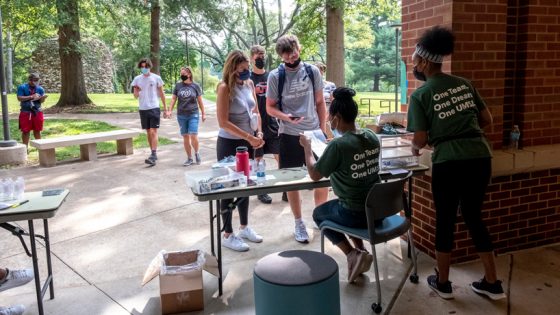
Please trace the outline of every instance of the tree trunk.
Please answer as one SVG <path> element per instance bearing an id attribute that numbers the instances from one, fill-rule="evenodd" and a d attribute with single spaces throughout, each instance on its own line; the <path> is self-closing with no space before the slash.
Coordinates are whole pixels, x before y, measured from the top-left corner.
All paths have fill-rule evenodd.
<path id="1" fill-rule="evenodd" d="M 150 57 L 152 64 L 151 72 L 158 74 L 160 74 L 160 13 L 161 9 L 160 7 L 159 0 L 151 0 L 151 20 L 150 43 Z"/>
<path id="2" fill-rule="evenodd" d="M 327 1 L 326 7 L 327 25 L 327 64 L 327 80 L 334 82 L 338 86 L 345 86 L 344 57 L 344 41 L 343 2 L 337 4 L 339 7 L 334 6 L 333 1 Z"/>
<path id="3" fill-rule="evenodd" d="M 372 91 L 375 92 L 379 92 L 380 90 L 379 83 L 380 85 L 380 76 L 379 74 L 375 74 L 373 80 L 373 87 Z"/>
<path id="4" fill-rule="evenodd" d="M 84 78 L 81 54 L 81 49 L 79 19 L 78 5 L 77 0 L 57 0 L 56 4 L 59 21 L 58 39 L 59 43 L 59 54 L 61 62 L 61 91 L 60 98 L 56 106 L 65 107 L 78 106 L 92 103 L 87 94 Z"/>

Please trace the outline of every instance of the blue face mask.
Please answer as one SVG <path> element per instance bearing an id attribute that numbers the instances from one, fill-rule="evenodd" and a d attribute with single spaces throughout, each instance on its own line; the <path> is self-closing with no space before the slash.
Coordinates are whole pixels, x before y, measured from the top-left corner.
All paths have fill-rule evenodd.
<path id="1" fill-rule="evenodd" d="M 329 124 L 334 137 L 335 138 L 340 137 L 343 135 L 335 128 L 337 127 L 333 127 L 333 125 L 334 117 L 330 122 Z"/>
<path id="2" fill-rule="evenodd" d="M 250 77 L 250 72 L 251 71 L 247 70 L 242 71 L 244 72 L 238 73 L 239 77 L 240 80 L 244 81 L 249 79 Z"/>
<path id="3" fill-rule="evenodd" d="M 140 69 L 142 74 L 147 74 L 149 72 L 149 68 L 144 68 L 144 67 Z"/>

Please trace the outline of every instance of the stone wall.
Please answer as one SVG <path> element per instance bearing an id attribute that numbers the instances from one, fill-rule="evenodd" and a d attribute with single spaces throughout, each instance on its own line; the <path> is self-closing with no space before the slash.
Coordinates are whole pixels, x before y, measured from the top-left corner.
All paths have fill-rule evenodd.
<path id="1" fill-rule="evenodd" d="M 88 93 L 114 93 L 113 79 L 114 67 L 112 55 L 108 47 L 102 42 L 96 39 L 81 39 L 85 49 L 82 57 L 84 76 L 86 87 Z M 32 71 L 38 72 L 41 77 L 41 84 L 45 89 L 47 93 L 59 93 L 61 88 L 60 69 L 60 59 L 58 51 L 58 43 L 57 39 L 50 39 L 41 43 L 33 53 L 32 58 Z"/>

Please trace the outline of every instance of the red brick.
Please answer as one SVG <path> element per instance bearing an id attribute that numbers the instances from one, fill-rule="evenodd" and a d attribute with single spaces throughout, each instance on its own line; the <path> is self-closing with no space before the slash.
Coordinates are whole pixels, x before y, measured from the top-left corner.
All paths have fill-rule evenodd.
<path id="1" fill-rule="evenodd" d="M 531 194 L 537 194 L 545 192 L 548 192 L 548 186 L 539 186 L 531 188 Z"/>
<path id="2" fill-rule="evenodd" d="M 558 177 L 556 176 L 552 176 L 548 177 L 545 177 L 540 179 L 539 183 L 542 185 L 543 184 L 554 184 L 558 183 Z"/>
<path id="3" fill-rule="evenodd" d="M 542 200 L 549 200 L 556 199 L 556 197 L 557 193 L 553 191 L 554 192 L 543 193 L 539 194 L 539 199 Z"/>
<path id="4" fill-rule="evenodd" d="M 531 195 L 523 197 L 520 198 L 520 204 L 530 203 L 538 200 L 538 195 L 534 194 L 536 195 Z"/>

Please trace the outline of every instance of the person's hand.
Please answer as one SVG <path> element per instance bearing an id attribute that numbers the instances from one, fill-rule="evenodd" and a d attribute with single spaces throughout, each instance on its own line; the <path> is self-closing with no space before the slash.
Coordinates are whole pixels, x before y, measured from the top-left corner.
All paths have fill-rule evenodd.
<path id="1" fill-rule="evenodd" d="M 167 110 L 166 112 L 168 120 L 169 119 L 171 119 L 172 115 L 172 111 L 171 110 Z"/>
<path id="2" fill-rule="evenodd" d="M 411 149 L 413 156 L 420 156 L 423 154 L 421 154 L 419 149 L 412 147 Z"/>
<path id="3" fill-rule="evenodd" d="M 204 122 L 206 119 L 206 117 L 205 113 L 202 113 L 201 116 L 202 121 Z"/>
<path id="4" fill-rule="evenodd" d="M 286 120 L 293 124 L 298 124 L 305 119 L 303 118 L 305 117 L 295 116 L 291 115 L 293 114 L 287 114 L 288 119 Z"/>
<path id="5" fill-rule="evenodd" d="M 249 136 L 248 140 L 247 140 L 251 146 L 255 149 L 257 149 L 263 147 L 265 143 L 263 139 L 255 136 Z"/>
<path id="6" fill-rule="evenodd" d="M 311 147 L 311 139 L 307 137 L 302 133 L 300 133 L 299 142 L 301 146 L 305 149 L 310 149 Z"/>
<path id="7" fill-rule="evenodd" d="M 133 88 L 139 92 L 141 91 L 141 88 L 137 85 L 133 86 Z"/>
<path id="8" fill-rule="evenodd" d="M 36 93 L 32 95 L 32 101 L 35 101 L 41 98 L 41 95 L 37 93 Z"/>

